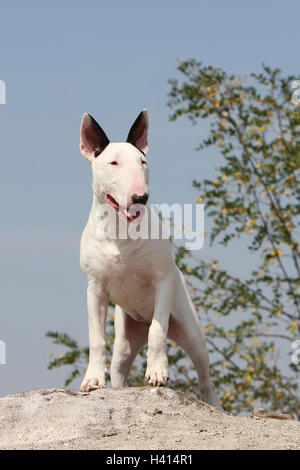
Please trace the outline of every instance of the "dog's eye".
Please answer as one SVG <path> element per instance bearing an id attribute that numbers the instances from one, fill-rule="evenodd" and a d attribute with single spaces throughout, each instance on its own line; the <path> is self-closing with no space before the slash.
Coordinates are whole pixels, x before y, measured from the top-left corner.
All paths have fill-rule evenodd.
<path id="1" fill-rule="evenodd" d="M 118 165 L 118 162 L 117 161 L 113 161 L 109 163 L 112 165 Z"/>
<path id="2" fill-rule="evenodd" d="M 147 165 L 147 162 L 144 160 L 141 161 L 142 165 Z"/>

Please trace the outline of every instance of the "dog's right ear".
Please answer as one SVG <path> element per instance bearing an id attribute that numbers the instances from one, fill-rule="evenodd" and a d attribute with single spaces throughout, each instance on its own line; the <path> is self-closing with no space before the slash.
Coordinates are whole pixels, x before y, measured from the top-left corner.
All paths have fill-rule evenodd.
<path id="1" fill-rule="evenodd" d="M 145 156 L 148 151 L 148 129 L 149 125 L 148 118 L 148 114 L 145 108 L 139 115 L 132 126 L 130 130 L 127 138 L 127 142 L 130 143 L 140 150 Z"/>
<path id="2" fill-rule="evenodd" d="M 108 138 L 105 133 L 93 117 L 86 113 L 83 116 L 80 131 L 80 150 L 83 155 L 91 162 L 101 153 L 110 142 Z"/>

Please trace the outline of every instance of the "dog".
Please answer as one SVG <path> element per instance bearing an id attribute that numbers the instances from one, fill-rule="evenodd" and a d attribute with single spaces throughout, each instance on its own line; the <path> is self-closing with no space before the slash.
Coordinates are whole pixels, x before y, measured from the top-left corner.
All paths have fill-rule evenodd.
<path id="1" fill-rule="evenodd" d="M 201 330 L 199 320 L 188 292 L 183 276 L 173 260 L 171 242 L 167 239 L 99 238 L 97 230 L 107 228 L 109 218 L 105 213 L 99 216 L 99 206 L 108 205 L 116 216 L 116 223 L 126 225 L 127 229 L 141 217 L 141 209 L 134 214 L 131 209 L 135 205 L 148 211 L 147 201 L 149 194 L 149 172 L 146 159 L 148 148 L 148 117 L 147 110 L 143 110 L 136 119 L 129 132 L 126 142 L 112 144 L 105 133 L 90 114 L 83 114 L 80 132 L 80 149 L 91 165 L 93 176 L 93 201 L 89 218 L 82 235 L 80 250 L 80 265 L 88 280 L 87 297 L 90 350 L 88 366 L 80 390 L 86 392 L 105 387 L 106 363 L 106 349 L 105 334 L 108 305 L 110 299 L 115 305 L 115 338 L 111 368 L 111 383 L 113 388 L 125 387 L 132 363 L 140 349 L 148 342 L 147 358 L 146 381 L 153 386 L 165 385 L 169 377 L 166 349 L 166 341 L 169 337 L 187 352 L 194 364 L 198 375 L 199 393 L 205 402 L 221 409 L 214 386 L 209 376 L 209 359 L 204 336 Z"/>

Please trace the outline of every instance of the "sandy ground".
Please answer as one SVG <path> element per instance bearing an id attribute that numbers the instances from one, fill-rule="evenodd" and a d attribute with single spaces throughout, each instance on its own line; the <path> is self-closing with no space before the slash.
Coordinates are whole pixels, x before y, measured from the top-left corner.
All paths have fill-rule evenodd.
<path id="1" fill-rule="evenodd" d="M 183 393 L 166 388 L 139 387 L 114 390 L 110 389 L 98 390 L 88 394 L 61 390 L 40 390 L 17 395 L 8 396 L 0 399 L 0 449 L 152 449 L 268 449 L 300 449 L 300 422 L 293 420 L 283 420 L 260 417 L 238 417 L 227 415 L 210 406 Z"/>

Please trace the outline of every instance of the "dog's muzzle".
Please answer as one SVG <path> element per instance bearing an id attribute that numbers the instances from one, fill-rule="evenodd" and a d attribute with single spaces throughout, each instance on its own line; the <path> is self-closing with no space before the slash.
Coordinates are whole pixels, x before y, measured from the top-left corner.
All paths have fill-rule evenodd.
<path id="1" fill-rule="evenodd" d="M 134 221 L 136 223 L 140 222 L 145 212 L 145 208 L 143 207 L 146 203 L 148 198 L 148 194 L 146 193 L 142 196 L 138 196 L 136 195 L 132 196 L 132 201 L 134 197 L 136 197 L 135 201 L 132 206 L 128 207 L 124 207 L 119 204 L 116 199 L 114 199 L 112 195 L 108 194 L 106 195 L 106 199 L 109 204 L 115 209 L 117 213 L 126 218 L 130 222 Z M 135 205 L 140 204 L 139 210 L 135 210 Z"/>

